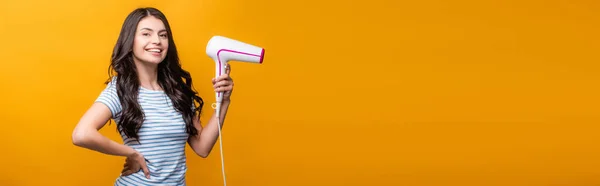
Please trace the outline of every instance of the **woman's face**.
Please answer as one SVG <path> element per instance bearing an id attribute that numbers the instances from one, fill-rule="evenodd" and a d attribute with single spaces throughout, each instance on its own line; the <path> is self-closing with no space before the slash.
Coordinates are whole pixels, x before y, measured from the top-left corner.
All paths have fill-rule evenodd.
<path id="1" fill-rule="evenodd" d="M 139 62 L 146 63 L 158 64 L 164 60 L 166 56 L 168 48 L 168 37 L 167 32 L 164 25 L 162 21 L 152 16 L 147 16 L 140 21 L 136 29 L 135 37 L 133 45 L 133 49 L 134 59 Z"/>

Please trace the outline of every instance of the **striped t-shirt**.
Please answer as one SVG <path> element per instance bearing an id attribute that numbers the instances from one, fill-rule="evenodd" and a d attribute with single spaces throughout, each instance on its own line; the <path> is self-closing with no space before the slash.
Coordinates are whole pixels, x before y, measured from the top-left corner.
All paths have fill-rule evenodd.
<path id="1" fill-rule="evenodd" d="M 133 139 L 129 139 L 122 131 L 121 136 L 125 145 L 133 148 L 144 156 L 150 173 L 150 179 L 146 178 L 142 170 L 127 176 L 119 176 L 114 183 L 119 186 L 124 185 L 186 185 L 185 174 L 187 169 L 185 151 L 185 147 L 188 137 L 182 115 L 176 111 L 171 101 L 165 92 L 146 89 L 140 86 L 139 90 L 138 101 L 145 116 L 144 121 L 138 133 L 139 137 L 139 142 Z M 119 122 L 122 107 L 119 101 L 116 88 L 116 76 L 100 94 L 96 101 L 105 104 L 110 110 L 113 118 L 115 122 Z"/>

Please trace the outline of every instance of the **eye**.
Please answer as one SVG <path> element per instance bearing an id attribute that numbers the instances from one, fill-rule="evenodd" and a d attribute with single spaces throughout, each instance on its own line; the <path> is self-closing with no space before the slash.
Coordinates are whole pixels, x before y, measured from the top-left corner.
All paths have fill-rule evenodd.
<path id="1" fill-rule="evenodd" d="M 167 38 L 168 37 L 167 34 L 161 34 L 160 37 Z"/>
<path id="2" fill-rule="evenodd" d="M 150 34 L 148 33 L 142 33 L 143 36 L 150 36 Z"/>

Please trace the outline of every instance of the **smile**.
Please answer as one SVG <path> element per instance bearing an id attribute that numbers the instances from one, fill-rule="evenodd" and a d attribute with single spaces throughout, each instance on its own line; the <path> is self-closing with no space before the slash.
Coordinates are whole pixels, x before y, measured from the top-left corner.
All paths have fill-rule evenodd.
<path id="1" fill-rule="evenodd" d="M 163 51 L 160 49 L 146 49 L 145 51 L 150 52 L 152 52 L 159 53 Z"/>

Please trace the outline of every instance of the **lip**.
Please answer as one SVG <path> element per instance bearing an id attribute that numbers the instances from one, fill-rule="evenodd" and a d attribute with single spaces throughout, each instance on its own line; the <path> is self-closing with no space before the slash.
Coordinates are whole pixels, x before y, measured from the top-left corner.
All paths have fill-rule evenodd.
<path id="1" fill-rule="evenodd" d="M 160 57 L 161 55 L 164 51 L 163 49 L 159 48 L 148 48 L 144 49 L 144 50 L 154 56 Z M 148 50 L 152 50 L 155 49 L 159 50 L 159 52 L 154 52 Z"/>
<path id="2" fill-rule="evenodd" d="M 151 50 L 155 49 L 161 51 L 159 52 L 165 51 L 161 48 L 146 48 L 143 50 Z"/>

